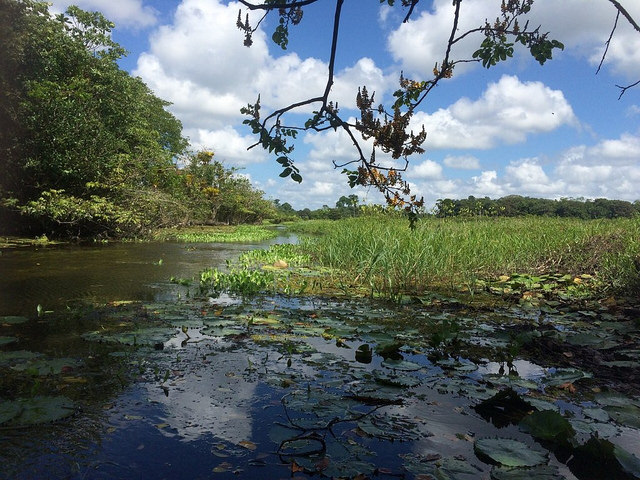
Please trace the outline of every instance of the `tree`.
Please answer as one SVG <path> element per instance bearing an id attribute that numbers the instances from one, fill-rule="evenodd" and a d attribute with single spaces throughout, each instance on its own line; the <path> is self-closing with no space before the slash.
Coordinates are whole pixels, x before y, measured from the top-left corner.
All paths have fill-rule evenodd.
<path id="1" fill-rule="evenodd" d="M 388 205 L 395 208 L 404 208 L 413 221 L 424 202 L 410 193 L 409 185 L 402 177 L 410 155 L 424 152 L 422 145 L 426 138 L 424 128 L 416 133 L 409 128 L 411 118 L 417 109 L 440 82 L 453 76 L 456 65 L 471 62 L 480 62 L 487 69 L 513 56 L 515 46 L 519 45 L 528 50 L 541 65 L 552 58 L 554 50 L 564 48 L 560 41 L 553 39 L 538 26 L 530 27 L 527 17 L 534 6 L 534 0 L 503 0 L 495 22 L 479 19 L 476 27 L 462 32 L 458 30 L 460 16 L 465 4 L 460 0 L 454 0 L 449 34 L 440 62 L 435 64 L 431 78 L 413 79 L 400 76 L 398 89 L 394 94 L 395 100 L 392 105 L 376 105 L 374 92 L 369 92 L 364 85 L 358 90 L 356 100 L 361 118 L 350 124 L 342 115 L 338 106 L 329 100 L 334 78 L 334 68 L 340 30 L 340 22 L 344 0 L 336 0 L 329 53 L 329 63 L 325 88 L 314 97 L 279 108 L 265 115 L 261 113 L 260 97 L 241 111 L 249 117 L 243 122 L 251 127 L 258 140 L 254 146 L 261 146 L 276 155 L 276 160 L 282 168 L 281 176 L 300 182 L 302 178 L 293 158 L 294 142 L 299 131 L 344 130 L 354 145 L 354 160 L 341 165 L 333 163 L 335 168 L 341 168 L 350 186 L 361 185 L 375 187 L 383 194 Z M 271 12 L 280 18 L 271 38 L 283 49 L 287 49 L 289 29 L 301 22 L 305 7 L 319 0 L 267 0 L 260 2 L 239 0 L 247 9 L 265 12 L 258 24 Z M 452 58 L 452 47 L 462 40 L 474 36 L 478 37 L 478 48 L 470 58 Z M 616 14 L 610 38 L 614 35 L 621 16 L 640 34 L 640 26 L 617 0 L 608 0 Z M 288 124 L 291 112 L 310 105 L 316 106 L 314 113 L 304 124 Z M 245 45 L 250 46 L 257 26 L 250 25 L 248 13 L 244 19 L 240 10 L 236 26 L 245 33 Z M 406 8 L 405 23 L 412 17 L 421 0 L 379 0 L 391 6 L 397 3 Z M 382 163 L 376 157 L 376 152 L 390 155 L 395 164 Z M 373 139 L 374 148 L 371 152 L 364 152 L 363 140 Z M 640 80 L 632 84 L 619 87 L 621 97 L 628 89 L 640 84 Z"/>
<path id="2" fill-rule="evenodd" d="M 12 41 L 12 48 L 4 48 L 0 54 L 0 84 L 7 93 L 0 104 L 2 124 L 0 143 L 4 174 L 0 179 L 0 206 L 4 214 L 20 212 L 21 218 L 11 217 L 11 221 L 36 221 L 38 230 L 54 231 L 64 235 L 84 236 L 98 234 L 114 235 L 131 234 L 155 226 L 172 223 L 184 215 L 184 208 L 174 195 L 180 187 L 173 159 L 187 147 L 180 122 L 165 110 L 168 103 L 156 97 L 142 81 L 121 70 L 116 63 L 126 51 L 111 39 L 113 24 L 98 12 L 86 12 L 71 6 L 64 15 L 51 16 L 46 3 L 29 0 L 2 0 L 0 4 L 0 32 Z"/>

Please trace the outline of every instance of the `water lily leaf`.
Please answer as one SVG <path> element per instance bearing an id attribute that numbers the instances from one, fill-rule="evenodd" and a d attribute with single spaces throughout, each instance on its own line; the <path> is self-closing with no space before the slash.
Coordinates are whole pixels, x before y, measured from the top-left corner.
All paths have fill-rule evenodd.
<path id="1" fill-rule="evenodd" d="M 634 405 L 626 405 L 624 406 L 606 406 L 604 409 L 611 417 L 615 422 L 621 425 L 640 429 L 640 408 Z"/>
<path id="2" fill-rule="evenodd" d="M 555 411 L 546 410 L 534 412 L 527 416 L 520 422 L 520 426 L 529 433 L 536 439 L 560 443 L 566 443 L 569 438 L 573 437 L 575 433 L 569 421 L 559 413 Z"/>
<path id="3" fill-rule="evenodd" d="M 4 424 L 20 414 L 23 408 L 19 401 L 15 401 L 4 400 L 0 402 L 0 425 Z"/>
<path id="4" fill-rule="evenodd" d="M 415 371 L 419 370 L 423 368 L 423 366 L 414 362 L 403 360 L 396 360 L 388 358 L 381 363 L 382 366 L 392 369 L 396 370 L 409 371 Z"/>
<path id="5" fill-rule="evenodd" d="M 634 455 L 617 445 L 615 445 L 613 451 L 614 455 L 620 464 L 624 471 L 632 475 L 637 478 L 640 478 L 640 459 Z"/>
<path id="6" fill-rule="evenodd" d="M 545 385 L 550 387 L 562 385 L 568 383 L 572 383 L 578 380 L 585 378 L 591 378 L 592 374 L 575 369 L 568 368 L 570 369 L 558 369 L 554 372 L 546 376 L 542 381 Z"/>
<path id="7" fill-rule="evenodd" d="M 620 406 L 633 405 L 640 406 L 640 402 L 636 400 L 635 401 L 627 396 L 614 391 L 608 391 L 604 392 L 601 392 L 595 395 L 595 399 L 600 405 L 607 406 Z"/>
<path id="8" fill-rule="evenodd" d="M 17 351 L 4 351 L 0 352 L 0 365 L 9 365 L 21 362 L 42 356 L 40 353 L 23 350 L 19 350 Z"/>
<path id="9" fill-rule="evenodd" d="M 168 341 L 176 332 L 175 328 L 167 327 L 148 327 L 131 331 L 121 332 L 114 332 L 96 331 L 87 333 L 82 336 L 87 340 L 111 343 L 117 343 L 125 345 L 154 345 Z"/>
<path id="10" fill-rule="evenodd" d="M 8 424 L 10 426 L 20 426 L 33 425 L 57 421 L 69 417 L 75 413 L 75 405 L 71 400 L 63 396 L 37 396 L 27 399 L 22 399 L 15 401 L 19 406 L 20 410 L 19 414 L 13 417 Z"/>
<path id="11" fill-rule="evenodd" d="M 532 448 L 522 442 L 516 440 L 504 438 L 483 438 L 477 440 L 474 445 L 474 450 L 477 456 L 483 461 L 487 460 L 491 463 L 495 463 L 503 466 L 512 467 L 531 467 L 547 463 L 547 455 L 543 452 Z"/>
<path id="12" fill-rule="evenodd" d="M 420 379 L 414 376 L 404 375 L 389 375 L 383 372 L 375 371 L 374 376 L 375 382 L 379 384 L 384 386 L 388 386 L 400 388 L 410 388 L 415 387 L 421 384 L 422 382 Z"/>
<path id="13" fill-rule="evenodd" d="M 416 454 L 410 453 L 401 455 L 404 460 L 404 467 L 410 472 L 417 476 L 426 476 L 426 478 L 436 478 L 440 480 L 469 480 L 477 478 L 480 470 L 468 462 L 451 457 L 441 458 L 441 454 Z"/>
<path id="14" fill-rule="evenodd" d="M 528 468 L 518 468 L 494 467 L 491 471 L 491 480 L 562 480 L 566 478 L 558 472 L 558 468 L 554 466 L 544 465 Z"/>
<path id="15" fill-rule="evenodd" d="M 610 418 L 609 414 L 602 408 L 583 408 L 582 412 L 585 417 L 602 422 L 607 422 Z"/>
<path id="16" fill-rule="evenodd" d="M 16 371 L 26 372 L 35 376 L 56 375 L 63 373 L 67 373 L 78 367 L 82 363 L 79 359 L 67 358 L 56 358 L 52 359 L 35 359 L 12 366 L 11 368 Z"/>
<path id="17" fill-rule="evenodd" d="M 29 320 L 25 317 L 19 316 L 3 316 L 1 317 L 0 318 L 0 324 L 11 325 L 19 324 L 27 322 Z"/>
<path id="18" fill-rule="evenodd" d="M 13 337 L 5 336 L 0 336 L 0 346 L 9 344 L 13 343 L 17 341 L 17 338 Z"/>

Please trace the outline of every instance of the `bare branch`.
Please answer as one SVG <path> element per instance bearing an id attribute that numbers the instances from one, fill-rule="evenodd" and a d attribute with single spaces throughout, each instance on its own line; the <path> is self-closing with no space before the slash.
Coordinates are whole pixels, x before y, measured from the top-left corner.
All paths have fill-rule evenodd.
<path id="1" fill-rule="evenodd" d="M 620 15 L 620 11 L 618 11 L 616 15 L 615 21 L 612 29 L 608 39 L 605 44 L 606 45 L 605 50 L 602 57 L 598 67 L 596 71 L 596 75 L 598 74 L 604 62 L 613 36 L 617 28 L 618 22 Z"/>
<path id="2" fill-rule="evenodd" d="M 618 12 L 622 14 L 632 26 L 636 31 L 640 33 L 640 26 L 627 11 L 617 0 L 608 0 L 617 8 Z"/>
<path id="3" fill-rule="evenodd" d="M 617 85 L 615 86 L 621 89 L 621 90 L 620 94 L 618 98 L 618 99 L 622 99 L 621 98 L 627 90 L 636 86 L 640 84 L 640 80 L 639 80 L 634 83 L 626 86 L 623 86 Z"/>

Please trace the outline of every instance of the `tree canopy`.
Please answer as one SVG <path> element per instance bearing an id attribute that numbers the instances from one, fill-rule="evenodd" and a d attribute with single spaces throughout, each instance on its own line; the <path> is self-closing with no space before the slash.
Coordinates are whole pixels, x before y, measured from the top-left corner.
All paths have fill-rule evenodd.
<path id="1" fill-rule="evenodd" d="M 0 178 L 0 215 L 3 228 L 30 226 L 32 232 L 76 237 L 137 235 L 153 228 L 198 222 L 242 222 L 258 221 L 275 213 L 274 206 L 235 171 L 214 160 L 212 151 L 191 152 L 180 121 L 167 111 L 168 102 L 156 97 L 143 81 L 120 69 L 117 62 L 127 52 L 110 38 L 114 24 L 98 12 L 87 12 L 71 6 L 64 15 L 51 16 L 46 3 L 32 0 L 0 0 L 0 37 L 7 46 L 0 53 L 0 152 L 3 174 Z"/>
<path id="2" fill-rule="evenodd" d="M 531 25 L 528 19 L 531 9 L 540 8 L 533 0 L 502 0 L 494 21 L 478 18 L 477 27 L 464 31 L 459 30 L 459 19 L 466 4 L 460 0 L 452 0 L 450 28 L 442 53 L 442 60 L 436 63 L 429 78 L 408 78 L 401 74 L 393 102 L 389 105 L 377 104 L 374 92 L 369 92 L 364 84 L 354 93 L 361 118 L 349 122 L 342 114 L 338 105 L 329 100 L 333 85 L 336 54 L 339 48 L 347 48 L 339 44 L 341 16 L 344 0 L 335 0 L 327 76 L 324 88 L 318 95 L 292 104 L 283 106 L 265 114 L 261 112 L 260 97 L 241 111 L 248 116 L 245 122 L 258 138 L 254 146 L 261 146 L 274 154 L 282 169 L 281 175 L 301 183 L 302 177 L 294 161 L 295 138 L 302 131 L 344 130 L 354 146 L 353 160 L 333 166 L 341 169 L 351 187 L 356 185 L 373 186 L 381 192 L 389 206 L 404 209 L 413 220 L 423 205 L 423 200 L 411 194 L 409 184 L 401 175 L 407 168 L 410 155 L 424 153 L 423 144 L 426 138 L 424 127 L 417 131 L 411 129 L 410 121 L 419 107 L 441 82 L 454 76 L 457 65 L 473 62 L 481 63 L 483 67 L 489 68 L 512 57 L 516 47 L 527 50 L 541 66 L 553 58 L 554 51 L 565 48 L 560 40 L 552 38 L 542 25 Z M 251 47 L 253 34 L 266 16 L 273 14 L 279 18 L 271 39 L 284 50 L 289 45 L 289 31 L 302 21 L 305 8 L 319 0 L 266 0 L 261 2 L 239 0 L 248 10 L 263 11 L 263 17 L 255 24 L 250 23 L 248 14 L 244 17 L 242 10 L 238 13 L 237 27 L 244 32 L 244 44 Z M 613 25 L 600 66 L 604 62 L 610 41 L 616 31 L 619 21 L 628 22 L 640 35 L 640 26 L 617 0 L 601 0 L 611 3 Z M 453 46 L 467 38 L 477 38 L 477 48 L 470 58 L 455 58 L 452 53 Z M 381 4 L 405 9 L 404 22 L 408 22 L 417 10 L 420 0 L 380 0 Z M 291 113 L 309 106 L 314 106 L 314 114 L 303 123 L 291 122 Z M 629 85 L 618 85 L 621 98 L 628 89 L 640 84 L 639 80 Z M 365 152 L 365 142 L 368 138 L 373 140 L 373 149 Z"/>

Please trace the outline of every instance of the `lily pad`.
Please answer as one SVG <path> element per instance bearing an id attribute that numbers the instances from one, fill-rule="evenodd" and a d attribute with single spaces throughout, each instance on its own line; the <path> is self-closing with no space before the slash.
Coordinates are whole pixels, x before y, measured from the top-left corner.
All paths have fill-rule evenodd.
<path id="1" fill-rule="evenodd" d="M 20 414 L 22 410 L 22 407 L 20 403 L 16 401 L 0 401 L 0 425 L 1 425 L 11 420 Z"/>
<path id="2" fill-rule="evenodd" d="M 71 400 L 63 396 L 38 396 L 28 399 L 21 399 L 10 402 L 6 407 L 3 402 L 1 409 L 5 416 L 17 408 L 18 413 L 8 420 L 7 426 L 21 426 L 41 424 L 61 420 L 75 414 L 75 406 Z"/>
<path id="3" fill-rule="evenodd" d="M 524 418 L 520 423 L 521 427 L 528 432 L 535 438 L 539 440 L 543 440 L 558 443 L 566 443 L 569 438 L 573 437 L 575 433 L 569 421 L 558 412 L 548 410 L 534 412 Z"/>
<path id="4" fill-rule="evenodd" d="M 0 317 L 0 324 L 11 325 L 19 324 L 27 322 L 29 320 L 25 317 L 19 316 L 2 316 L 4 317 Z"/>
<path id="5" fill-rule="evenodd" d="M 489 462 L 508 467 L 530 467 L 547 464 L 547 457 L 545 453 L 530 447 L 524 443 L 516 440 L 504 438 L 483 438 L 477 440 L 474 445 L 474 450 L 477 456 L 483 461 L 488 460 Z"/>
<path id="6" fill-rule="evenodd" d="M 495 467 L 491 472 L 491 480 L 563 480 L 565 477 L 561 475 L 555 466 L 544 465 L 531 468 L 515 468 Z"/>
<path id="7" fill-rule="evenodd" d="M 608 406 L 603 409 L 609 414 L 611 418 L 619 424 L 625 426 L 634 427 L 632 428 L 640 429 L 640 408 L 634 405 L 627 405 L 623 406 Z"/>
<path id="8" fill-rule="evenodd" d="M 107 332 L 97 331 L 84 334 L 83 337 L 88 340 L 111 343 L 117 343 L 127 345 L 154 345 L 159 343 L 163 343 L 171 338 L 176 332 L 174 328 L 160 327 L 149 327 L 131 331 L 119 332 Z"/>
<path id="9" fill-rule="evenodd" d="M 15 365 L 11 368 L 16 371 L 25 372 L 34 376 L 57 375 L 72 370 L 81 364 L 81 360 L 70 358 L 56 358 L 52 359 L 35 359 Z"/>
<path id="10" fill-rule="evenodd" d="M 13 343 L 17 341 L 17 338 L 15 337 L 4 336 L 0 336 L 0 346 L 9 344 Z"/>
<path id="11" fill-rule="evenodd" d="M 423 368 L 423 366 L 414 362 L 403 360 L 396 360 L 388 358 L 381 363 L 382 366 L 392 369 L 396 370 L 407 371 L 415 371 L 419 370 Z"/>

